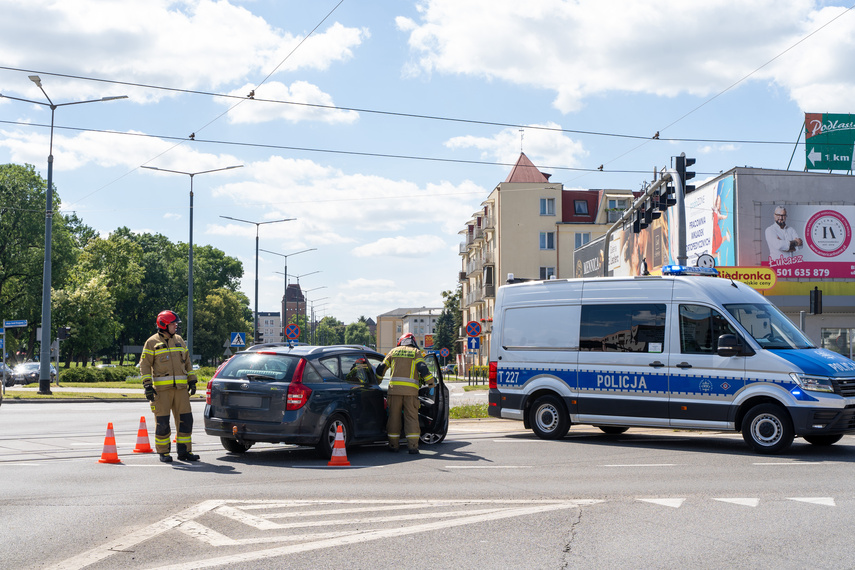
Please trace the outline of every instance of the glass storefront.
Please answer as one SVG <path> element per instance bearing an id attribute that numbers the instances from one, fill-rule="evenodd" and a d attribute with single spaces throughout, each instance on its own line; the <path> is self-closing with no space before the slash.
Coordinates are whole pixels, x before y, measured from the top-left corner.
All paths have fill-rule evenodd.
<path id="1" fill-rule="evenodd" d="M 853 337 L 855 337 L 855 328 L 821 328 L 821 347 L 838 353 L 853 359 Z"/>

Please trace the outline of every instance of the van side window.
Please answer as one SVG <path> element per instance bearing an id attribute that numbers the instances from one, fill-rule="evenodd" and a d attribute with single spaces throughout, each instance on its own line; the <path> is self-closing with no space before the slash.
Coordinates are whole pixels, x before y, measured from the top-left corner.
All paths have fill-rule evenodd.
<path id="1" fill-rule="evenodd" d="M 664 351 L 666 304 L 605 304 L 583 305 L 581 312 L 580 351 L 625 352 L 652 352 L 659 353 Z"/>
<path id="2" fill-rule="evenodd" d="M 716 354 L 718 347 L 718 337 L 723 334 L 738 334 L 734 329 L 719 312 L 708 307 L 699 305 L 681 304 L 679 308 L 679 318 L 681 353 L 687 354 Z"/>

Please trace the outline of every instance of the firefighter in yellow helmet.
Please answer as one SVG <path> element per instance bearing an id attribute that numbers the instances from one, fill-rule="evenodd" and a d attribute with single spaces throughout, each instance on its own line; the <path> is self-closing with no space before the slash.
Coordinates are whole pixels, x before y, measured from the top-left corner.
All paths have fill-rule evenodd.
<path id="1" fill-rule="evenodd" d="M 171 437 L 170 422 L 170 412 L 173 416 L 177 427 L 177 456 L 180 461 L 197 461 L 200 457 L 192 453 L 191 435 L 193 422 L 190 398 L 196 391 L 197 378 L 192 372 L 192 366 L 185 342 L 177 332 L 178 325 L 181 321 L 176 313 L 170 310 L 166 310 L 159 313 L 156 320 L 158 331 L 147 340 L 144 346 L 140 363 L 140 367 L 146 398 L 153 403 L 152 408 L 156 418 L 155 441 L 156 450 L 162 462 L 169 463 L 173 461 L 170 452 Z"/>
<path id="2" fill-rule="evenodd" d="M 418 395 L 420 380 L 433 389 L 435 381 L 424 360 L 424 353 L 419 349 L 415 337 L 409 332 L 399 338 L 396 348 L 392 349 L 375 371 L 380 379 L 388 368 L 392 371 L 387 395 L 388 413 L 387 431 L 390 451 L 398 452 L 401 430 L 402 409 L 403 413 L 404 432 L 410 454 L 418 454 L 418 444 L 420 436 L 420 428 L 418 418 L 419 402 Z"/>

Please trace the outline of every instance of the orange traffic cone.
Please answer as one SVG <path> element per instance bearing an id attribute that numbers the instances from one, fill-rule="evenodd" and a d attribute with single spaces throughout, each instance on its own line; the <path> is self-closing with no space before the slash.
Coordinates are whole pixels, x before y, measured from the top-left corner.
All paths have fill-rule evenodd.
<path id="1" fill-rule="evenodd" d="M 101 459 L 97 462 L 102 463 L 121 463 L 117 454 L 117 450 L 112 422 L 108 423 L 108 425 Z"/>
<path id="2" fill-rule="evenodd" d="M 153 453 L 154 451 L 150 446 L 148 433 L 144 416 L 141 416 L 137 439 L 136 446 L 133 450 L 134 453 Z"/>
<path id="3" fill-rule="evenodd" d="M 351 466 L 346 455 L 346 449 L 342 427 L 343 426 L 339 425 L 337 431 L 332 452 L 330 461 L 328 462 L 328 466 Z"/>

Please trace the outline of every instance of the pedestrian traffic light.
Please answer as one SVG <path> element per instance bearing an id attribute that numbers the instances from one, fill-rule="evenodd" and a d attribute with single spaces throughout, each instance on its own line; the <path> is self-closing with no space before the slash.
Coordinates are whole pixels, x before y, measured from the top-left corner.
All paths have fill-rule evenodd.
<path id="1" fill-rule="evenodd" d="M 683 188 L 682 187 L 684 195 L 695 190 L 695 186 L 687 184 L 687 181 L 695 177 L 696 173 L 693 171 L 687 171 L 686 169 L 696 163 L 696 159 L 692 158 L 687 158 L 683 152 L 680 156 L 675 157 L 675 161 L 676 169 L 680 177 Z"/>

